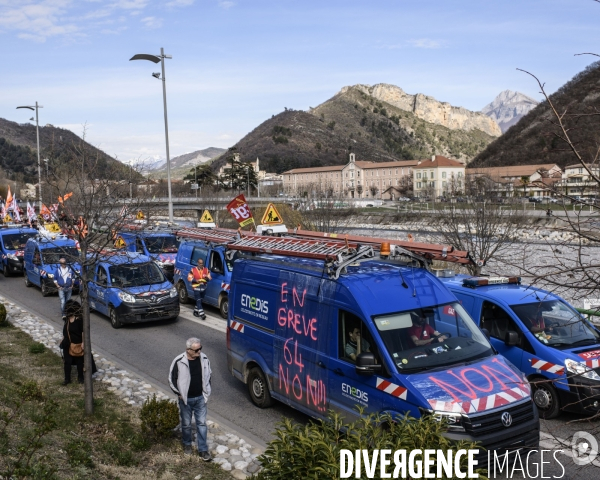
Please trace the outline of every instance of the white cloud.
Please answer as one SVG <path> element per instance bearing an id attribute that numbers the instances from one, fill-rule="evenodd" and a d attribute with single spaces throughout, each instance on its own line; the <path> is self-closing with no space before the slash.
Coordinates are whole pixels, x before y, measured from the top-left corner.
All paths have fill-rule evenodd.
<path id="1" fill-rule="evenodd" d="M 220 7 L 224 9 L 228 9 L 236 5 L 236 3 L 232 1 L 228 0 L 219 0 L 218 4 L 219 6 Z"/>
<path id="2" fill-rule="evenodd" d="M 154 17 L 146 17 L 140 20 L 147 28 L 160 28 L 162 25 L 162 19 Z"/>
<path id="3" fill-rule="evenodd" d="M 165 5 L 168 7 L 182 7 L 189 6 L 193 4 L 195 0 L 172 0 Z"/>
<path id="4" fill-rule="evenodd" d="M 414 39 L 407 41 L 410 45 L 416 48 L 433 49 L 441 48 L 445 46 L 445 42 L 426 38 L 419 39 Z"/>
<path id="5" fill-rule="evenodd" d="M 118 0 L 109 6 L 114 8 L 118 8 L 128 10 L 141 10 L 145 8 L 148 4 L 148 0 Z"/>

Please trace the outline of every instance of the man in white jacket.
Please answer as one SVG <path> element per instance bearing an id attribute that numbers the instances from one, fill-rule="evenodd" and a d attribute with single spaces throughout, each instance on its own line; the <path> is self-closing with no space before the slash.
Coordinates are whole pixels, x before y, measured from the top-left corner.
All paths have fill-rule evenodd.
<path id="1" fill-rule="evenodd" d="M 193 337 L 186 340 L 186 351 L 175 358 L 171 365 L 169 375 L 169 384 L 174 393 L 178 395 L 182 430 L 182 441 L 185 454 L 192 454 L 192 428 L 191 423 L 193 414 L 195 419 L 197 432 L 197 450 L 200 457 L 205 461 L 213 460 L 208 451 L 207 440 L 207 428 L 206 424 L 207 408 L 206 404 L 211 393 L 211 372 L 210 363 L 206 355 L 201 352 L 202 347 L 200 339 Z"/>

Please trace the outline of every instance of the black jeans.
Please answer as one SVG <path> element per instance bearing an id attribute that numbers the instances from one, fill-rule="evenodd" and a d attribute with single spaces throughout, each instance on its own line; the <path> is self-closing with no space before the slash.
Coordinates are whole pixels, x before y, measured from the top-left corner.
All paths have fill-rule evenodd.
<path id="1" fill-rule="evenodd" d="M 83 379 L 84 367 L 84 361 L 83 356 L 79 357 L 74 357 L 70 355 L 67 348 L 64 352 L 64 365 L 65 381 L 71 381 L 71 375 L 72 365 L 76 365 L 78 375 L 78 379 Z"/>

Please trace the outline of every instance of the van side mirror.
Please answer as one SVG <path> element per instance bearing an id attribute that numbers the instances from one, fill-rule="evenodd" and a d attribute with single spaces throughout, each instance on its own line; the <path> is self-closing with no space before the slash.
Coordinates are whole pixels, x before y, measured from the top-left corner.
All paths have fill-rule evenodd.
<path id="1" fill-rule="evenodd" d="M 507 331 L 505 337 L 505 344 L 508 346 L 514 346 L 518 345 L 519 341 L 518 333 L 514 331 Z"/>
<path id="2" fill-rule="evenodd" d="M 370 352 L 363 352 L 356 357 L 356 363 L 355 370 L 357 374 L 362 375 L 373 375 L 377 371 L 381 371 L 381 365 L 377 364 L 374 353 Z"/>
<path id="3" fill-rule="evenodd" d="M 484 328 L 481 329 L 481 330 L 484 335 L 485 335 L 488 340 L 489 340 L 491 336 L 489 330 Z"/>

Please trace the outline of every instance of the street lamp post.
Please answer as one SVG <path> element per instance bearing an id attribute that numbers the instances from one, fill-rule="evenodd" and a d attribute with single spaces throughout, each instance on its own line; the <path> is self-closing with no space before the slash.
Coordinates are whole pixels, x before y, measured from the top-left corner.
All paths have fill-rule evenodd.
<path id="1" fill-rule="evenodd" d="M 38 173 L 39 197 L 38 196 L 39 204 L 39 210 L 41 213 L 42 205 L 42 197 L 41 174 L 40 146 L 39 135 L 39 124 L 38 109 L 43 107 L 36 101 L 34 106 L 20 106 L 15 108 L 19 109 L 24 108 L 29 109 L 33 111 L 35 110 L 36 116 L 35 115 L 36 125 L 37 147 Z"/>
<path id="2" fill-rule="evenodd" d="M 168 186 L 168 199 L 169 221 L 173 223 L 173 206 L 171 188 L 170 158 L 169 151 L 168 127 L 167 112 L 166 85 L 164 59 L 172 59 L 172 55 L 164 55 L 164 48 L 161 48 L 161 52 L 160 55 L 144 54 L 136 54 L 129 60 L 147 60 L 156 63 L 161 63 L 162 77 L 160 73 L 153 73 L 152 76 L 158 79 L 162 80 L 163 90 L 164 121 L 165 125 L 166 151 Z"/>

